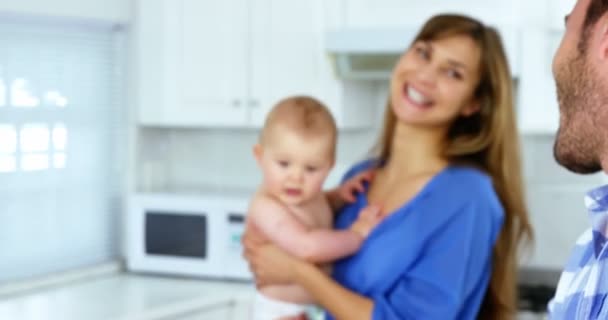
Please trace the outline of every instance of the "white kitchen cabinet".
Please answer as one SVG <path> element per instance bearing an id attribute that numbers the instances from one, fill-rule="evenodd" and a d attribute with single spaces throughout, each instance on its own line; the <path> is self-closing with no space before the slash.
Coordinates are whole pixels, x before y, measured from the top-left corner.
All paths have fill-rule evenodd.
<path id="1" fill-rule="evenodd" d="M 233 320 L 240 320 L 249 318 L 252 310 L 253 295 L 249 295 L 251 296 L 247 298 L 239 298 L 235 299 L 235 303 L 232 310 L 231 315 Z"/>
<path id="2" fill-rule="evenodd" d="M 345 27 L 372 27 L 421 26 L 430 16 L 441 13 L 456 13 L 469 15 L 478 18 L 487 23 L 502 25 L 512 25 L 518 19 L 522 2 L 518 0 L 498 0 L 494 1 L 478 0 L 457 1 L 449 0 L 406 1 L 400 0 L 340 0 L 342 5 L 338 9 L 342 11 L 343 22 Z"/>
<path id="3" fill-rule="evenodd" d="M 231 0 L 216 2 L 193 0 L 140 0 L 137 7 L 136 30 L 137 93 L 139 108 L 139 123 L 145 125 L 220 127 L 261 127 L 268 111 L 279 99 L 290 95 L 303 94 L 315 96 L 326 103 L 336 117 L 340 126 L 370 122 L 370 112 L 360 107 L 362 114 L 355 114 L 356 108 L 345 109 L 342 99 L 343 85 L 334 75 L 328 55 L 324 51 L 325 12 L 323 0 L 300 1 L 294 0 Z"/>
<path id="4" fill-rule="evenodd" d="M 252 105 L 249 121 L 251 125 L 259 127 L 263 124 L 266 114 L 275 103 L 284 97 L 296 94 L 311 95 L 319 99 L 327 105 L 341 128 L 364 126 L 370 124 L 373 112 L 373 87 L 368 84 L 349 85 L 335 76 L 330 55 L 325 52 L 324 41 L 328 20 L 325 1 L 319 0 L 300 1 L 296 0 L 258 0 L 258 5 L 253 7 L 252 17 L 253 21 L 252 25 L 253 35 L 252 40 L 250 105 Z"/>
<path id="5" fill-rule="evenodd" d="M 247 90 L 248 32 L 247 34 L 248 2 L 244 0 L 229 0 L 217 2 L 190 0 L 141 0 L 137 6 L 136 29 L 137 45 L 136 49 L 139 114 L 139 119 L 142 124 L 155 125 L 192 125 L 207 124 L 237 125 L 245 123 L 248 117 L 244 107 Z"/>
<path id="6" fill-rule="evenodd" d="M 180 316 L 170 318 L 173 320 L 242 320 L 250 318 L 251 308 L 251 299 L 234 299 L 227 303 L 214 306 L 195 312 Z"/>
<path id="7" fill-rule="evenodd" d="M 330 71 L 323 68 L 323 61 L 324 57 L 322 44 L 323 16 L 321 2 L 317 0 L 310 1 L 278 0 L 264 0 L 256 2 L 251 15 L 252 21 L 251 63 L 249 104 L 255 109 L 250 109 L 250 122 L 255 126 L 261 126 L 267 113 L 276 102 L 289 95 L 298 94 L 306 94 L 322 98 L 323 78 Z"/>
<path id="8" fill-rule="evenodd" d="M 173 320 L 233 320 L 237 320 L 232 317 L 232 305 L 228 304 L 227 305 L 223 305 L 209 308 L 201 311 L 187 314 L 182 316 L 172 317 Z"/>
<path id="9" fill-rule="evenodd" d="M 339 4 L 328 6 L 329 15 L 335 20 L 331 25 L 331 30 L 344 31 L 359 35 L 376 33 L 381 40 L 376 45 L 381 47 L 386 39 L 394 42 L 394 31 L 403 32 L 402 43 L 405 50 L 414 36 L 428 19 L 436 14 L 451 13 L 469 15 L 495 27 L 502 38 L 513 76 L 518 78 L 520 67 L 520 31 L 518 26 L 521 19 L 519 12 L 521 1 L 509 1 L 503 0 L 493 1 L 470 0 L 466 1 L 432 0 L 420 2 L 413 2 L 393 0 L 341 0 Z M 395 49 L 391 43 L 391 50 Z"/>

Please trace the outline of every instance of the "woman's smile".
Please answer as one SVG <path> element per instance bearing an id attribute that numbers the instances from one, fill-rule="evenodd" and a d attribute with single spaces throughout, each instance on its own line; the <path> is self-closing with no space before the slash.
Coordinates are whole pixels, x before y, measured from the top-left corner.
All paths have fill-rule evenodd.
<path id="1" fill-rule="evenodd" d="M 404 98 L 408 104 L 412 105 L 419 109 L 428 109 L 433 106 L 435 102 L 430 98 L 422 92 L 418 90 L 411 85 L 406 84 L 404 85 L 403 94 Z"/>

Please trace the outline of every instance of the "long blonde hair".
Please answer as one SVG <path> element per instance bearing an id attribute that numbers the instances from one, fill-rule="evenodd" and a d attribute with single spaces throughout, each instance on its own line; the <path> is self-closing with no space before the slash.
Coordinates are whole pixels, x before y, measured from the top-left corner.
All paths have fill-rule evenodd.
<path id="1" fill-rule="evenodd" d="M 481 50 L 480 78 L 474 97 L 480 101 L 480 111 L 470 117 L 458 117 L 453 123 L 448 133 L 444 150 L 444 157 L 452 162 L 475 166 L 490 175 L 505 212 L 504 224 L 493 251 L 493 263 L 491 280 L 479 314 L 479 319 L 488 319 L 497 320 L 514 318 L 517 304 L 517 252 L 524 240 L 532 241 L 532 231 L 525 202 L 520 159 L 519 145 L 514 110 L 512 81 L 508 64 L 501 40 L 496 30 L 468 17 L 459 15 L 438 15 L 430 19 L 423 27 L 413 42 L 422 40 L 429 41 L 457 35 L 466 35 L 472 38 Z M 389 99 L 384 121 L 384 129 L 374 150 L 375 156 L 382 161 L 386 161 L 390 156 L 392 141 L 397 120 L 392 110 Z"/>

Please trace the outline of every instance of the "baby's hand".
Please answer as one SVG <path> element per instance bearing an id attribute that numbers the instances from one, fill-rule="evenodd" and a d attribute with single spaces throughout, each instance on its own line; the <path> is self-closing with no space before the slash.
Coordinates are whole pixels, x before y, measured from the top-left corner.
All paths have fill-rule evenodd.
<path id="1" fill-rule="evenodd" d="M 381 205 L 371 205 L 368 206 L 361 210 L 358 217 L 356 221 L 351 225 L 350 230 L 358 234 L 365 239 L 369 234 L 374 227 L 382 221 L 384 217 L 382 214 Z"/>
<path id="2" fill-rule="evenodd" d="M 347 203 L 351 203 L 356 201 L 355 193 L 360 193 L 365 191 L 364 184 L 366 182 L 371 182 L 374 176 L 375 170 L 369 170 L 358 174 L 351 178 L 346 181 L 336 189 L 337 194 L 341 200 Z"/>

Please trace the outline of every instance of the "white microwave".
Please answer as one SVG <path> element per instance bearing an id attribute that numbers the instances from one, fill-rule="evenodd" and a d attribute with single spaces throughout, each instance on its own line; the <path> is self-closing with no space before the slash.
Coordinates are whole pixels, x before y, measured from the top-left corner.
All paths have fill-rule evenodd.
<path id="1" fill-rule="evenodd" d="M 244 280 L 251 280 L 252 276 L 242 255 L 241 237 L 244 230 L 248 201 L 248 197 L 220 195 L 137 194 L 129 198 L 128 219 L 125 238 L 127 243 L 126 268 L 130 271 L 213 278 Z"/>

